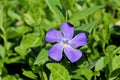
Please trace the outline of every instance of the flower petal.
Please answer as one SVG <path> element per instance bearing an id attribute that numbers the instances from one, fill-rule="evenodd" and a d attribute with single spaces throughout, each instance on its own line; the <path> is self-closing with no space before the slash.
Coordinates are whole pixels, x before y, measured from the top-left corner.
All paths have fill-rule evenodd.
<path id="1" fill-rule="evenodd" d="M 70 45 L 76 47 L 82 46 L 87 44 L 87 38 L 85 34 L 86 33 L 81 33 L 77 35 L 71 40 L 71 41 Z"/>
<path id="2" fill-rule="evenodd" d="M 79 50 L 77 50 L 73 48 L 70 46 L 68 47 L 64 47 L 64 51 L 68 59 L 73 63 L 77 61 L 81 58 L 82 54 L 83 53 Z"/>
<path id="3" fill-rule="evenodd" d="M 70 39 L 72 39 L 74 32 L 74 26 L 72 24 L 68 23 L 64 23 L 61 25 L 61 29 L 63 33 L 65 38 Z"/>
<path id="4" fill-rule="evenodd" d="M 48 42 L 58 42 L 62 41 L 63 37 L 63 36 L 59 31 L 52 29 L 47 32 L 45 40 Z"/>
<path id="5" fill-rule="evenodd" d="M 50 58 L 51 58 L 56 61 L 60 61 L 62 58 L 63 45 L 60 43 L 58 43 L 54 45 L 53 46 L 49 51 L 48 53 Z"/>

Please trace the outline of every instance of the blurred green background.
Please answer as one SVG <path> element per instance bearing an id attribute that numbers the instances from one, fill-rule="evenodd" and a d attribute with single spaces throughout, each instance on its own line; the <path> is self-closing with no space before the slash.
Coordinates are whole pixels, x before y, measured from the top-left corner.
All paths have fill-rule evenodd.
<path id="1" fill-rule="evenodd" d="M 56 65 L 52 64 L 51 64 L 47 66 L 45 65 L 51 63 L 56 63 L 56 62 L 48 58 L 48 51 L 51 46 L 53 46 L 49 43 L 46 43 L 44 38 L 47 31 L 52 28 L 55 29 L 60 29 L 60 25 L 64 22 L 68 22 L 72 23 L 75 27 L 75 34 L 82 31 L 86 32 L 86 33 L 88 37 L 88 44 L 85 46 L 78 48 L 83 51 L 83 56 L 81 60 L 76 63 L 72 64 L 67 61 L 62 60 L 60 63 L 62 67 L 60 67 L 61 71 L 68 70 L 69 74 L 73 80 L 119 80 L 120 74 L 120 0 L 64 0 L 9 0 L 0 0 L 0 80 L 48 80 L 49 76 L 53 76 L 49 78 L 51 79 L 49 80 L 55 80 L 54 76 L 50 75 L 50 70 L 52 73 L 51 65 L 53 66 L 54 65 L 55 69 L 58 69 Z M 66 69 L 62 68 L 64 66 Z"/>

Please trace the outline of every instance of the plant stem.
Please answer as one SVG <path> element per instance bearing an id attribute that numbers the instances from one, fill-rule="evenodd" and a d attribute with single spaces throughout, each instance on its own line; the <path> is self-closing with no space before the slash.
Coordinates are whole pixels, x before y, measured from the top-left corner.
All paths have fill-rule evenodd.
<path id="1" fill-rule="evenodd" d="M 6 35 L 6 32 L 4 26 L 5 26 L 5 22 L 3 26 L 3 22 L 5 21 L 6 22 L 6 20 L 5 19 L 6 19 L 6 15 L 5 15 L 5 18 L 3 18 L 4 17 L 4 8 L 5 6 L 1 5 L 1 8 L 0 9 L 2 10 L 0 12 L 1 17 L 0 18 L 1 21 L 0 21 L 0 28 L 3 34 L 0 35 L 3 38 L 3 41 L 4 41 L 4 49 L 6 50 L 4 51 L 5 53 L 4 53 L 4 58 L 6 54 L 6 51 L 7 51 L 7 35 Z M 4 19 L 4 20 L 3 20 Z"/>
<path id="2" fill-rule="evenodd" d="M 42 80 L 44 80 L 43 71 L 43 66 L 42 66 L 39 72 L 40 78 Z"/>
<path id="3" fill-rule="evenodd" d="M 112 68 L 111 61 L 111 60 L 108 53 L 105 51 L 105 47 L 103 47 L 103 51 L 108 62 L 108 66 L 107 66 L 109 70 L 109 72 L 107 76 L 106 75 L 107 79 L 108 80 L 109 80 L 109 77 L 111 73 Z"/>
<path id="4" fill-rule="evenodd" d="M 66 23 L 68 20 L 69 15 L 68 14 L 68 10 L 66 10 L 65 14 L 66 12 L 65 18 L 66 16 Z"/>

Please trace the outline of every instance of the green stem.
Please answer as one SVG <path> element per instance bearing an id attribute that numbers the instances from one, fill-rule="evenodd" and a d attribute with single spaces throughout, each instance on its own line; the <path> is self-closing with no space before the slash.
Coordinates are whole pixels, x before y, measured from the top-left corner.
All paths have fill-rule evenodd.
<path id="1" fill-rule="evenodd" d="M 2 33 L 4 33 L 1 36 L 3 38 L 3 41 L 4 41 L 4 49 L 6 50 L 4 51 L 5 53 L 4 53 L 4 58 L 6 54 L 6 51 L 7 51 L 7 35 L 6 35 L 6 32 L 4 26 L 6 26 L 5 23 L 3 23 L 5 21 L 6 22 L 5 18 L 6 19 L 6 15 L 5 15 L 5 17 L 4 17 L 4 12 L 6 12 L 4 11 L 5 6 L 1 5 L 1 8 L 0 9 L 2 10 L 0 12 L 1 17 L 0 18 L 1 21 L 0 21 L 0 29 L 1 29 Z M 7 4 L 7 3 L 4 3 Z M 6 14 L 6 13 L 5 13 Z M 3 17 L 4 17 L 4 18 Z M 4 20 L 3 20 L 4 19 Z"/>
<path id="2" fill-rule="evenodd" d="M 41 80 L 44 80 L 43 72 L 43 68 L 42 67 L 44 66 L 42 66 L 39 73 L 40 77 Z"/>
<path id="3" fill-rule="evenodd" d="M 105 47 L 103 47 L 103 51 L 108 62 L 108 66 L 107 66 L 109 70 L 109 73 L 106 75 L 107 79 L 108 80 L 109 80 L 110 75 L 111 73 L 112 67 L 111 60 L 108 53 L 105 51 Z"/>
<path id="4" fill-rule="evenodd" d="M 68 16 L 69 18 L 68 11 L 67 9 L 65 13 L 66 13 L 66 23 L 68 20 Z"/>

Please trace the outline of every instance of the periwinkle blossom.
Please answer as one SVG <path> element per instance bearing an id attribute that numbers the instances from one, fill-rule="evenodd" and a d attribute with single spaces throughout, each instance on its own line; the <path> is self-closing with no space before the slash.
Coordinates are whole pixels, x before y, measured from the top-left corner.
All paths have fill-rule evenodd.
<path id="1" fill-rule="evenodd" d="M 64 51 L 65 54 L 69 60 L 73 63 L 77 61 L 81 58 L 82 54 L 82 53 L 81 51 L 76 49 L 78 47 L 83 46 L 87 44 L 87 38 L 85 34 L 86 33 L 81 33 L 77 34 L 73 39 L 74 31 L 74 26 L 72 24 L 68 23 L 64 22 L 66 23 L 64 23 L 61 25 L 61 29 L 62 33 L 57 30 L 53 29 L 52 29 L 47 32 L 45 40 L 48 42 L 57 42 L 57 43 L 53 45 L 51 49 L 50 49 L 48 53 L 49 57 L 56 61 L 60 61 L 62 58 L 62 52 Z"/>

